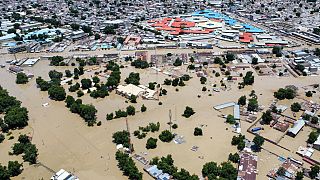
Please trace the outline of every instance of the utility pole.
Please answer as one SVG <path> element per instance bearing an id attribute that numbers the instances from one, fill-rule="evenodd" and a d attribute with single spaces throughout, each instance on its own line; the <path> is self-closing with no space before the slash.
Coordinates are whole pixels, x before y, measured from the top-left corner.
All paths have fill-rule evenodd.
<path id="1" fill-rule="evenodd" d="M 133 151 L 133 149 L 131 141 L 131 136 L 129 128 L 128 120 L 126 116 L 126 120 L 125 118 L 126 122 L 126 124 L 128 135 L 129 139 L 128 137 L 129 141 L 128 144 L 129 142 L 129 153 L 131 154 Z"/>
<path id="2" fill-rule="evenodd" d="M 169 121 L 170 119 L 169 124 L 170 128 L 170 132 L 172 132 L 172 117 L 171 108 L 169 111 Z"/>

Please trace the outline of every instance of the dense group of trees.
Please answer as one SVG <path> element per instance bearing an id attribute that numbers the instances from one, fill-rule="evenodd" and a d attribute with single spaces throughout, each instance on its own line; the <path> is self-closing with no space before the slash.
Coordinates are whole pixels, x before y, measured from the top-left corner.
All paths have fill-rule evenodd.
<path id="1" fill-rule="evenodd" d="M 274 92 L 274 97 L 280 100 L 287 99 L 293 99 L 296 95 L 296 91 L 294 89 L 286 87 L 287 88 L 280 88 L 278 91 Z"/>
<path id="2" fill-rule="evenodd" d="M 151 160 L 150 164 L 152 165 L 156 165 L 158 169 L 162 170 L 165 173 L 167 173 L 173 176 L 173 179 L 180 180 L 198 180 L 199 178 L 199 177 L 195 175 L 191 175 L 188 171 L 182 168 L 179 172 L 178 169 L 175 165 L 174 167 L 174 160 L 173 160 L 171 155 L 167 155 L 166 157 L 162 157 L 160 158 L 156 157 Z"/>
<path id="3" fill-rule="evenodd" d="M 160 127 L 160 123 L 158 121 L 155 125 L 155 123 L 148 123 L 150 124 L 145 127 L 140 127 L 139 125 L 139 129 L 134 131 L 134 136 L 135 136 L 139 139 L 143 139 L 145 136 L 146 138 L 146 136 L 148 132 L 153 132 L 151 133 L 159 131 Z"/>
<path id="4" fill-rule="evenodd" d="M 125 147 L 129 148 L 130 144 L 129 143 L 129 132 L 124 130 L 123 131 L 119 131 L 114 133 L 112 136 L 113 140 L 112 142 L 116 144 L 121 144 Z"/>
<path id="5" fill-rule="evenodd" d="M 149 65 L 147 61 L 142 61 L 141 59 L 137 59 L 137 60 L 131 62 L 131 66 L 134 66 L 135 68 L 144 69 L 149 67 Z"/>
<path id="6" fill-rule="evenodd" d="M 17 161 L 9 161 L 8 163 L 8 167 L 4 166 L 3 167 L 0 163 L 0 179 L 3 180 L 10 180 L 10 176 L 11 177 L 17 176 L 22 173 L 23 169 L 22 170 L 23 165 Z"/>
<path id="7" fill-rule="evenodd" d="M 62 86 L 54 85 L 52 86 L 48 89 L 48 93 L 50 98 L 57 101 L 61 101 L 65 100 L 66 96 L 66 94 L 65 90 Z"/>
<path id="8" fill-rule="evenodd" d="M 72 96 L 68 95 L 65 101 L 66 105 L 66 107 L 68 107 L 72 113 L 74 113 L 78 114 L 87 122 L 89 126 L 93 126 L 95 124 L 96 120 L 96 114 L 97 112 L 96 107 L 90 104 L 82 104 L 82 100 L 80 99 L 75 100 Z"/>
<path id="9" fill-rule="evenodd" d="M 9 93 L 4 89 L 0 86 L 0 113 L 5 113 L 4 118 L 0 118 L 0 127 L 3 132 L 6 132 L 11 129 L 22 128 L 28 125 L 28 120 L 29 120 L 28 116 L 28 112 L 26 108 L 22 107 L 21 106 L 21 102 L 15 99 L 17 98 L 14 97 L 9 95 Z"/>
<path id="10" fill-rule="evenodd" d="M 127 117 L 128 115 L 130 116 L 134 116 L 136 112 L 136 110 L 134 106 L 130 105 L 125 109 L 127 110 L 121 110 L 120 108 L 117 112 L 116 110 L 115 113 L 110 113 L 106 115 L 106 119 L 109 120 L 111 120 L 123 117 Z"/>
<path id="11" fill-rule="evenodd" d="M 38 152 L 38 150 L 34 144 L 32 144 L 28 136 L 26 135 L 20 135 L 18 139 L 18 143 L 15 143 L 12 148 L 13 152 L 11 153 L 15 155 L 25 154 L 21 157 L 23 157 L 23 160 L 28 162 L 31 164 L 35 164 L 37 160 Z"/>
<path id="12" fill-rule="evenodd" d="M 115 157 L 116 155 L 116 159 L 118 162 L 118 166 L 121 171 L 123 171 L 123 174 L 129 178 L 131 180 L 142 180 L 142 173 L 140 172 L 139 171 L 131 157 L 129 157 L 129 155 L 120 151 L 117 151 Z"/>
<path id="13" fill-rule="evenodd" d="M 50 65 L 53 66 L 63 66 L 67 65 L 63 62 L 64 60 L 65 59 L 61 56 L 54 56 L 49 58 L 50 62 Z"/>
<path id="14" fill-rule="evenodd" d="M 228 160 L 234 163 L 238 163 L 240 161 L 240 157 L 238 153 L 233 153 L 235 154 L 230 153 L 228 157 Z"/>
<path id="15" fill-rule="evenodd" d="M 202 169 L 202 173 L 203 177 L 207 177 L 209 180 L 218 179 L 224 179 L 233 180 L 237 179 L 237 169 L 233 167 L 233 165 L 229 162 L 224 162 L 219 165 L 215 162 L 209 162 L 205 164 L 204 164 Z"/>
<path id="16" fill-rule="evenodd" d="M 243 135 L 239 135 L 237 136 L 233 136 L 231 143 L 231 144 L 235 146 L 236 145 L 237 145 L 237 149 L 241 151 L 242 150 L 245 148 L 245 143 L 244 139 L 245 141 L 245 136 Z"/>
<path id="17" fill-rule="evenodd" d="M 139 85 L 140 83 L 140 75 L 141 74 L 132 72 L 128 75 L 130 76 L 126 78 L 125 81 L 127 84 Z"/>
<path id="18" fill-rule="evenodd" d="M 16 84 L 24 84 L 28 83 L 29 80 L 28 79 L 27 75 L 25 73 L 21 72 L 19 73 L 17 73 L 16 78 Z"/>
<path id="19" fill-rule="evenodd" d="M 181 115 L 183 116 L 187 118 L 188 118 L 193 115 L 195 114 L 195 112 L 191 107 L 187 106 L 186 107 L 183 114 Z"/>

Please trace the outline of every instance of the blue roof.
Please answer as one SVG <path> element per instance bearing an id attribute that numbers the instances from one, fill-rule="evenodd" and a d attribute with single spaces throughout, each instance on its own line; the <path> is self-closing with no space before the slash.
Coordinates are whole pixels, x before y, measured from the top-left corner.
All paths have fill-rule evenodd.
<path id="1" fill-rule="evenodd" d="M 17 35 L 13 33 L 11 33 L 4 36 L 1 36 L 0 39 L 0 41 L 8 40 L 13 38 Z"/>

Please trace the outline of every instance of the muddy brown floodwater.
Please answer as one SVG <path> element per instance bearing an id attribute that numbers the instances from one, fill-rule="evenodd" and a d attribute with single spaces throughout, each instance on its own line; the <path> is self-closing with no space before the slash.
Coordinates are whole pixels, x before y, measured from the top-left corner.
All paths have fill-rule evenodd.
<path id="1" fill-rule="evenodd" d="M 114 156 L 116 151 L 115 144 L 112 143 L 112 134 L 117 131 L 126 129 L 124 118 L 107 121 L 105 119 L 106 114 L 125 108 L 132 103 L 125 103 L 126 99 L 113 93 L 103 99 L 93 99 L 88 94 L 82 97 L 83 101 L 95 105 L 98 111 L 97 120 L 102 122 L 101 126 L 88 127 L 77 114 L 73 114 L 65 107 L 65 103 L 53 101 L 48 98 L 47 92 L 42 92 L 36 87 L 35 78 L 25 85 L 15 85 L 15 75 L 2 68 L 0 72 L 0 85 L 9 91 L 11 95 L 17 97 L 29 111 L 29 126 L 22 130 L 14 130 L 15 140 L 6 140 L 0 144 L 0 163 L 5 164 L 10 160 L 15 159 L 22 163 L 22 158 L 18 156 L 9 156 L 7 152 L 11 149 L 12 144 L 17 140 L 17 133 L 29 133 L 32 137 L 32 143 L 36 144 L 39 151 L 38 161 L 41 165 L 31 166 L 25 163 L 23 173 L 13 179 L 49 179 L 52 174 L 49 169 L 56 171 L 62 168 L 76 174 L 80 179 L 111 180 L 127 179 L 117 167 L 117 163 Z M 186 87 L 177 87 L 179 91 L 175 91 L 175 87 L 162 86 L 168 91 L 168 96 L 161 96 L 160 101 L 164 103 L 160 107 L 156 101 L 138 99 L 138 103 L 133 105 L 138 111 L 143 103 L 149 109 L 144 113 L 137 112 L 135 116 L 128 118 L 131 133 L 140 126 L 145 126 L 152 122 L 161 122 L 160 132 L 154 133 L 148 133 L 147 137 L 141 140 L 134 137 L 132 139 L 136 153 L 147 152 L 146 158 L 150 159 L 156 156 L 164 156 L 171 153 L 178 168 L 184 168 L 190 172 L 200 176 L 202 167 L 206 162 L 213 161 L 220 163 L 227 160 L 229 154 L 237 151 L 236 147 L 230 145 L 231 140 L 234 135 L 229 125 L 225 124 L 223 119 L 217 116 L 222 113 L 214 110 L 213 106 L 224 102 L 235 101 L 242 95 L 248 95 L 253 88 L 256 92 L 259 103 L 267 107 L 273 100 L 273 92 L 279 88 L 288 85 L 295 85 L 299 87 L 320 82 L 319 77 L 302 77 L 298 78 L 288 77 L 260 77 L 255 74 L 255 82 L 253 86 L 239 90 L 236 83 L 226 83 L 231 87 L 231 91 L 213 92 L 201 92 L 202 87 L 205 86 L 210 89 L 211 84 L 201 85 L 198 77 L 193 73 L 189 73 L 193 78 L 186 83 Z M 172 121 L 180 126 L 174 132 L 184 137 L 186 143 L 179 145 L 172 143 L 162 143 L 159 139 L 157 149 L 147 150 L 145 146 L 148 137 L 157 137 L 161 131 L 170 128 L 167 124 L 169 120 L 169 110 L 172 110 Z M 141 84 L 147 85 L 147 83 L 157 81 L 162 84 L 164 79 L 169 77 L 161 73 L 157 74 L 150 69 L 146 70 L 137 70 L 130 67 L 122 69 L 122 82 L 131 71 L 140 72 Z M 259 172 L 257 179 L 266 179 L 267 172 L 279 163 L 276 157 L 263 151 L 257 154 L 259 158 L 258 167 Z M 305 145 L 306 133 L 302 133 L 302 137 L 296 137 L 294 147 L 286 137 L 282 145 L 290 147 L 291 152 L 283 150 L 269 143 L 265 143 L 264 147 L 285 157 L 294 157 L 301 160 L 294 152 L 295 144 Z M 33 67 L 24 68 L 35 75 L 48 79 L 48 73 L 51 68 L 62 72 L 73 67 L 50 67 L 47 61 L 42 60 Z M 187 119 L 181 116 L 186 106 L 190 106 L 195 110 L 196 114 Z M 245 131 L 251 124 L 242 121 L 242 132 L 247 138 L 252 139 L 252 135 Z M 197 137 L 193 136 L 194 128 L 203 125 L 203 136 Z M 143 171 L 142 163 L 135 161 L 140 171 L 144 173 L 143 179 L 153 179 Z M 209 82 L 219 82 L 223 77 L 209 78 Z M 190 150 L 192 146 L 199 146 L 198 151 L 194 152 Z M 42 103 L 49 103 L 49 107 L 43 107 Z M 76 97 L 75 93 L 67 93 Z M 184 66 L 181 72 L 186 72 Z M 318 96 L 314 101 L 319 102 Z M 5 58 L 1 57 L 1 64 Z M 201 98 L 196 97 L 201 94 Z"/>

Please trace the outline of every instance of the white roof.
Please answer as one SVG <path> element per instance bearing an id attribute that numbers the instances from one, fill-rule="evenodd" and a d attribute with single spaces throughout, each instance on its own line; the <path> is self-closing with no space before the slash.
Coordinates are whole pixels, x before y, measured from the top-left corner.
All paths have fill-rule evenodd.
<path id="1" fill-rule="evenodd" d="M 317 139 L 314 143 L 314 145 L 320 145 L 320 134 Z"/>
<path id="2" fill-rule="evenodd" d="M 117 88 L 117 90 L 130 96 L 133 95 L 137 96 L 141 93 L 145 91 L 143 88 L 136 86 L 132 84 L 129 84 L 125 86 L 121 85 L 120 84 Z"/>
<path id="3" fill-rule="evenodd" d="M 294 126 L 288 130 L 290 132 L 296 135 L 297 133 L 298 135 L 298 133 L 302 128 L 305 124 L 305 121 L 303 120 L 297 120 L 294 124 Z"/>

